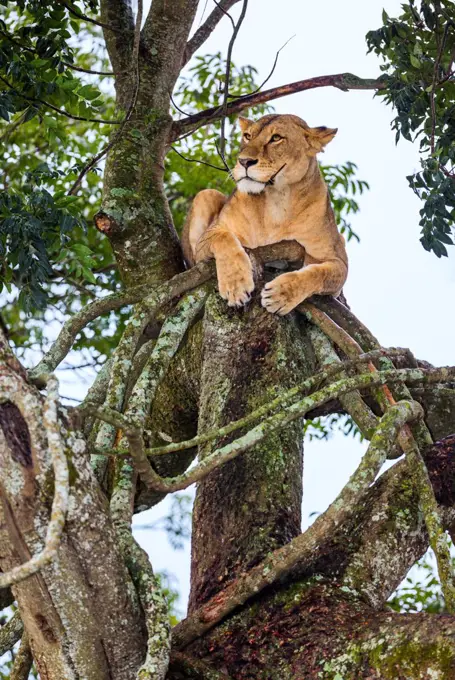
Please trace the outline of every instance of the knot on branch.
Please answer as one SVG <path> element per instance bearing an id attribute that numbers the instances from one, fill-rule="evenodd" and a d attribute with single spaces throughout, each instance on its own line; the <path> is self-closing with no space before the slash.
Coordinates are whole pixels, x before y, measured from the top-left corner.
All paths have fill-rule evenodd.
<path id="1" fill-rule="evenodd" d="M 94 217 L 94 223 L 97 229 L 108 237 L 120 229 L 117 221 L 113 217 L 102 211 L 99 211 Z"/>

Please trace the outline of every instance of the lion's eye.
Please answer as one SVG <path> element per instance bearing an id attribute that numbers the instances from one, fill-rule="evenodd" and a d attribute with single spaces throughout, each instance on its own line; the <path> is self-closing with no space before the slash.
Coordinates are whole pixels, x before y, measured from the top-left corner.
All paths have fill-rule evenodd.
<path id="1" fill-rule="evenodd" d="M 273 142 L 277 142 L 283 139 L 283 137 L 282 136 L 278 134 L 274 134 L 271 138 L 270 141 Z"/>
<path id="2" fill-rule="evenodd" d="M 251 134 L 249 133 L 244 133 L 243 137 L 244 137 L 245 140 L 249 141 L 251 138 Z"/>

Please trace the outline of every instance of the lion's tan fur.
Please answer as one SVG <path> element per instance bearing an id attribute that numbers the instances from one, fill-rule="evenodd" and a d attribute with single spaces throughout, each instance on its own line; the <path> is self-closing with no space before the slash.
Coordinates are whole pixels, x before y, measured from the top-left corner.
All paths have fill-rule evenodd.
<path id="1" fill-rule="evenodd" d="M 185 256 L 190 264 L 212 257 L 216 258 L 219 292 L 233 306 L 245 304 L 254 288 L 250 261 L 244 249 L 276 243 L 283 240 L 296 240 L 306 249 L 305 266 L 299 271 L 282 274 L 266 285 L 262 292 L 262 305 L 273 313 L 286 314 L 306 298 L 316 293 L 338 295 L 347 277 L 347 257 L 343 238 L 338 232 L 326 185 L 323 179 L 315 156 L 336 135 L 336 130 L 324 128 L 311 128 L 301 119 L 292 115 L 268 115 L 255 122 L 240 118 L 240 125 L 243 135 L 243 143 L 233 174 L 238 189 L 228 198 L 216 190 L 204 190 L 197 194 L 186 222 L 182 239 Z M 240 161 L 252 163 L 246 169 Z"/>

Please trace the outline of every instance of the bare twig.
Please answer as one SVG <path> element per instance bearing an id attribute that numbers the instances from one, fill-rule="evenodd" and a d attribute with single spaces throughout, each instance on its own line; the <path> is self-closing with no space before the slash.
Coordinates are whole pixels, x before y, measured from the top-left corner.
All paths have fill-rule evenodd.
<path id="1" fill-rule="evenodd" d="M 52 375 L 48 381 L 48 393 L 43 410 L 43 421 L 46 432 L 49 451 L 51 456 L 54 473 L 54 495 L 50 519 L 43 550 L 24 563 L 11 569 L 7 573 L 0 573 L 0 587 L 3 588 L 15 584 L 36 573 L 42 568 L 54 560 L 58 549 L 63 531 L 69 497 L 69 477 L 67 461 L 60 436 L 57 408 L 58 404 L 58 380 Z M 19 402 L 18 407 L 24 407 Z"/>
<path id="2" fill-rule="evenodd" d="M 172 93 L 170 93 L 170 99 L 172 104 L 177 111 L 186 117 L 186 116 L 191 115 L 187 113 L 182 109 L 178 106 L 173 97 Z"/>
<path id="3" fill-rule="evenodd" d="M 296 35 L 293 35 L 280 47 L 276 53 L 273 65 L 271 70 L 265 80 L 254 90 L 247 95 L 249 96 L 261 91 L 265 84 L 269 81 L 273 74 L 276 68 L 278 61 L 280 53 L 289 43 Z M 246 95 L 235 95 L 229 94 L 229 99 L 237 99 L 240 97 Z"/>
<path id="4" fill-rule="evenodd" d="M 232 54 L 234 45 L 241 26 L 245 17 L 248 5 L 248 0 L 243 0 L 242 10 L 233 30 L 232 36 L 229 43 L 227 52 L 225 77 L 222 109 L 221 114 L 221 126 L 220 133 L 219 154 L 226 166 L 225 155 L 225 119 L 227 114 L 227 110 L 229 95 L 229 89 L 232 61 Z"/>
<path id="5" fill-rule="evenodd" d="M 113 26 L 99 21 L 92 18 L 80 12 L 74 8 L 67 2 L 64 0 L 57 0 L 67 8 L 69 12 L 78 18 L 89 23 L 99 26 L 107 30 L 118 33 L 123 33 L 124 31 Z"/>
<path id="6" fill-rule="evenodd" d="M 222 11 L 224 15 L 228 17 L 232 25 L 233 29 L 235 29 L 235 24 L 234 20 L 232 16 L 222 4 L 222 3 L 217 0 L 213 0 L 217 7 Z"/>
<path id="7" fill-rule="evenodd" d="M 95 75 L 111 77 L 115 77 L 116 73 L 112 72 L 100 71 L 79 67 L 66 61 L 62 60 L 62 62 L 66 67 L 79 72 L 86 73 L 91 75 Z"/>
<path id="8" fill-rule="evenodd" d="M 193 159 L 186 157 L 175 148 L 176 147 L 170 146 L 171 150 L 178 154 L 183 160 L 184 160 L 188 162 L 193 162 L 205 165 L 214 169 L 224 172 L 229 172 L 229 169 L 224 168 L 214 165 L 203 160 L 197 159 Z"/>

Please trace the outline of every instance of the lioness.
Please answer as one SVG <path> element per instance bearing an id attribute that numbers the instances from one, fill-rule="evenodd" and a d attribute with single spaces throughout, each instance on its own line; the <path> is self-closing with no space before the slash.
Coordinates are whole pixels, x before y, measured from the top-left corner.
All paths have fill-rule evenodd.
<path id="1" fill-rule="evenodd" d="M 262 305 L 270 312 L 285 315 L 312 294 L 339 294 L 346 279 L 348 268 L 344 239 L 338 232 L 326 185 L 315 157 L 335 135 L 338 130 L 324 127 L 310 128 L 305 121 L 294 115 L 266 115 L 256 122 L 240 117 L 239 122 L 243 137 L 240 153 L 233 174 L 238 188 L 229 198 L 215 190 L 203 190 L 196 195 L 186 222 L 182 238 L 184 253 L 189 264 L 214 257 L 216 261 L 217 276 L 220 295 L 232 306 L 241 306 L 249 300 L 254 287 L 251 262 L 243 247 L 251 249 L 285 240 L 296 240 L 305 248 L 304 268 L 294 272 L 284 273 L 265 285 L 261 294 Z"/>

